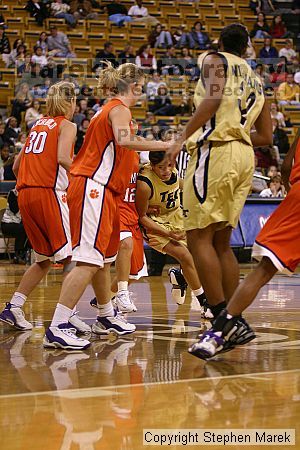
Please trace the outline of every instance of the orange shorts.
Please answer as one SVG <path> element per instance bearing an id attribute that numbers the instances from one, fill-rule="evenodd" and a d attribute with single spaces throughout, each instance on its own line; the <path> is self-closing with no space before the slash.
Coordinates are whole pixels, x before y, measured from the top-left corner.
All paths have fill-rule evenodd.
<path id="1" fill-rule="evenodd" d="M 108 189 L 94 180 L 85 177 L 77 176 L 71 179 L 70 185 L 68 191 L 68 201 L 70 213 L 70 222 L 73 251 L 72 261 L 84 262 L 103 267 L 103 264 L 113 262 L 116 258 L 119 246 L 120 227 L 118 205 L 118 196 Z"/>
<path id="2" fill-rule="evenodd" d="M 72 254 L 69 221 L 69 212 L 67 202 L 67 196 L 65 191 L 56 191 L 50 188 L 45 188 L 33 187 L 20 190 L 18 196 L 18 202 L 22 219 L 27 236 L 36 254 L 36 260 L 41 261 L 47 259 L 52 259 L 55 261 L 61 261 Z"/>
<path id="3" fill-rule="evenodd" d="M 133 250 L 131 260 L 130 279 L 135 279 L 137 280 L 144 276 L 148 276 L 147 265 L 145 256 L 144 251 L 144 243 L 142 234 L 140 228 L 138 224 L 134 225 L 127 225 L 121 222 L 120 227 L 120 241 L 121 241 L 129 237 L 133 238 Z"/>
<path id="4" fill-rule="evenodd" d="M 276 209 L 270 217 L 256 238 L 253 248 L 252 255 L 255 259 L 259 260 L 264 256 L 268 257 L 279 271 L 292 275 L 300 261 L 300 182 L 296 182 L 291 188 L 287 196 Z"/>

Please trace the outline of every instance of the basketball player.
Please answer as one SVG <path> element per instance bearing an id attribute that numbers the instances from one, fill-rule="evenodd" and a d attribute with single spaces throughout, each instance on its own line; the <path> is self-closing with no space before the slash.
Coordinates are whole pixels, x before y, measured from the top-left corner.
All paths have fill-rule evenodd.
<path id="1" fill-rule="evenodd" d="M 300 237 L 299 233 L 300 201 L 300 129 L 297 136 L 282 165 L 282 174 L 288 194 L 268 220 L 256 238 L 251 255 L 260 261 L 256 268 L 243 280 L 231 298 L 227 306 L 215 320 L 210 331 L 203 334 L 199 342 L 192 347 L 191 352 L 200 358 L 205 359 L 213 356 L 225 347 L 231 334 L 236 332 L 240 315 L 254 300 L 260 289 L 273 278 L 277 271 L 292 275 L 300 261 Z"/>
<path id="2" fill-rule="evenodd" d="M 66 82 L 59 82 L 50 87 L 46 101 L 47 115 L 37 121 L 31 130 L 25 144 L 14 165 L 14 170 L 17 176 L 17 189 L 19 193 L 18 200 L 23 223 L 30 242 L 35 252 L 36 262 L 27 270 L 11 300 L 0 315 L 1 320 L 19 330 L 32 330 L 32 324 L 25 319 L 22 308 L 28 296 L 47 273 L 53 260 L 63 262 L 64 274 L 68 272 L 72 252 L 66 190 L 69 184 L 68 175 L 72 161 L 73 147 L 76 135 L 76 127 L 71 121 L 75 110 L 76 100 L 74 84 Z M 71 326 L 82 332 L 90 332 L 90 327 L 83 323 L 73 312 L 68 319 Z"/>
<path id="3" fill-rule="evenodd" d="M 110 298 L 110 264 L 115 260 L 119 245 L 120 222 L 118 209 L 119 199 L 124 193 L 133 171 L 135 154 L 132 150 L 167 150 L 171 144 L 159 141 L 151 142 L 131 132 L 131 115 L 129 107 L 134 105 L 143 93 L 144 73 L 136 65 L 128 63 L 114 69 L 110 63 L 101 72 L 99 78 L 99 87 L 102 92 L 102 96 L 111 98 L 96 114 L 91 121 L 83 144 L 71 168 L 72 177 L 68 194 L 73 251 L 72 260 L 77 263 L 63 283 L 61 294 L 51 324 L 44 337 L 44 346 L 83 350 L 91 345 L 89 341 L 78 338 L 68 324 L 72 310 L 79 300 L 88 284 L 92 283 L 100 307 L 97 319 L 91 330 L 98 334 L 107 334 L 112 331 L 120 335 L 135 332 L 135 325 L 127 323 L 123 316 L 114 311 Z"/>
<path id="4" fill-rule="evenodd" d="M 136 207 L 139 214 L 140 223 L 145 230 L 145 237 L 150 247 L 162 253 L 166 253 L 178 260 L 182 268 L 183 276 L 173 269 L 169 274 L 171 283 L 178 288 L 173 289 L 172 294 L 173 298 L 180 304 L 184 302 L 185 294 L 186 280 L 202 307 L 205 297 L 193 261 L 192 256 L 187 248 L 183 228 L 183 220 L 182 211 L 180 205 L 180 182 L 177 170 L 173 164 L 164 165 L 165 152 L 154 152 L 149 154 L 150 163 L 141 168 L 137 183 L 136 200 Z M 159 208 L 159 214 L 147 214 L 149 206 L 155 206 Z"/>
<path id="5" fill-rule="evenodd" d="M 253 147 L 272 145 L 272 126 L 268 104 L 265 101 L 261 81 L 242 57 L 247 48 L 249 36 L 245 27 L 240 24 L 231 24 L 223 29 L 220 35 L 219 45 L 222 52 L 209 52 L 201 62 L 201 76 L 197 85 L 194 98 L 196 111 L 184 129 L 182 138 L 177 141 L 170 150 L 168 156 L 173 162 L 186 139 L 187 147 L 191 154 L 184 185 L 183 199 L 184 217 L 188 246 L 191 252 L 209 304 L 214 316 L 219 314 L 233 294 L 239 283 L 239 266 L 230 246 L 231 230 L 236 227 L 247 196 L 250 190 L 254 167 L 254 156 Z M 242 319 L 239 323 L 241 333 L 245 333 L 245 339 L 255 338 L 254 333 Z M 249 132 L 254 125 L 256 132 Z"/>

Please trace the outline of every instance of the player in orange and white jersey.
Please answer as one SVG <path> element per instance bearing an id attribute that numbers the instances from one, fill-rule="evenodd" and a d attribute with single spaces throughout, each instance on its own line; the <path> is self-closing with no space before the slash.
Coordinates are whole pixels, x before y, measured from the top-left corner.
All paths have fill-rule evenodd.
<path id="1" fill-rule="evenodd" d="M 123 196 L 133 170 L 135 153 L 131 150 L 143 151 L 168 150 L 170 143 L 159 141 L 152 142 L 131 133 L 131 115 L 129 107 L 134 105 L 141 96 L 144 82 L 144 72 L 135 65 L 127 63 L 115 69 L 109 64 L 99 75 L 99 87 L 102 92 L 102 98 L 109 97 L 110 99 L 96 114 L 91 121 L 82 146 L 71 168 L 72 177 L 68 194 L 73 252 L 72 260 L 76 261 L 76 266 L 64 281 L 61 294 L 50 326 L 44 338 L 44 347 L 59 347 L 71 349 L 84 349 L 91 345 L 89 341 L 79 339 L 67 326 L 72 311 L 89 283 L 92 283 L 100 309 L 97 319 L 91 330 L 98 334 L 107 334 L 112 331 L 118 334 L 125 334 L 135 332 L 135 326 L 128 323 L 114 311 L 110 298 L 110 264 L 115 260 L 119 245 L 120 220 L 119 215 L 119 197 Z"/>
<path id="2" fill-rule="evenodd" d="M 60 82 L 53 85 L 49 90 L 46 101 L 47 115 L 37 121 L 30 131 L 23 149 L 15 161 L 14 168 L 17 178 L 18 202 L 25 230 L 36 256 L 36 262 L 27 270 L 11 300 L 0 315 L 1 320 L 20 330 L 32 329 L 32 324 L 25 320 L 22 308 L 28 296 L 49 270 L 51 261 L 62 261 L 66 272 L 70 262 L 70 258 L 72 253 L 69 220 L 69 213 L 67 202 L 68 173 L 72 162 L 73 148 L 76 135 L 76 127 L 71 121 L 75 110 L 76 98 L 73 83 Z M 81 322 L 75 315 L 72 320 L 83 325 L 83 331 L 89 331 L 89 327 Z"/>

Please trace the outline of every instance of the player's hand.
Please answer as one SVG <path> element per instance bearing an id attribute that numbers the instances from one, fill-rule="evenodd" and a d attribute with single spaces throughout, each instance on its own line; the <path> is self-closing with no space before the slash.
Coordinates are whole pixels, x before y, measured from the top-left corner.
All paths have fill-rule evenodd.
<path id="1" fill-rule="evenodd" d="M 166 164 L 170 163 L 173 165 L 177 164 L 176 163 L 176 159 L 178 155 L 182 149 L 183 145 L 183 141 L 180 139 L 179 139 L 175 141 L 169 141 L 170 145 L 169 147 L 166 151 L 164 161 Z"/>
<path id="2" fill-rule="evenodd" d="M 159 216 L 160 212 L 160 206 L 156 205 L 152 205 L 151 207 L 150 205 L 147 211 L 147 215 L 154 215 L 155 217 Z"/>
<path id="3" fill-rule="evenodd" d="M 174 240 L 177 241 L 184 240 L 186 237 L 185 232 L 181 231 L 170 231 L 169 233 L 169 237 Z"/>

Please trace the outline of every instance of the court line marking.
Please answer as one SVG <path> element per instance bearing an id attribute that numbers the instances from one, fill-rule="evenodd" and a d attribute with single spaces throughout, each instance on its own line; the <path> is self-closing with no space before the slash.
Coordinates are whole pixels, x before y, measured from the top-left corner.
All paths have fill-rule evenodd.
<path id="1" fill-rule="evenodd" d="M 116 395 L 115 390 L 136 387 L 145 387 L 158 385 L 177 384 L 185 383 L 209 381 L 226 379 L 245 378 L 261 377 L 265 376 L 295 373 L 300 373 L 300 368 L 298 369 L 293 369 L 280 371 L 262 372 L 258 372 L 243 374 L 238 374 L 221 376 L 207 377 L 197 379 L 197 378 L 178 380 L 154 382 L 141 383 L 118 385 L 113 386 L 114 391 L 114 395 Z M 101 391 L 112 391 L 112 386 L 105 386 L 101 387 L 78 388 L 61 390 L 44 391 L 25 393 L 0 395 L 0 402 L 1 399 L 17 397 L 24 397 L 48 395 L 53 396 L 63 396 L 69 393 L 69 395 L 82 393 L 81 397 L 91 397 L 91 392 L 94 391 L 96 396 L 101 396 Z"/>

